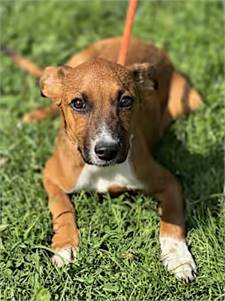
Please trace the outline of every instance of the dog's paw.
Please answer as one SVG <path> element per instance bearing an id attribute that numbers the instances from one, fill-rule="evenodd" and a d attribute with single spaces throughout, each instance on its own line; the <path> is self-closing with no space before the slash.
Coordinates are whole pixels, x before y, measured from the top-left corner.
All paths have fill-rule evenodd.
<path id="1" fill-rule="evenodd" d="M 184 280 L 185 282 L 189 282 L 193 280 L 196 276 L 196 266 L 193 258 L 187 247 L 185 240 L 179 240 L 169 237 L 161 237 L 160 239 L 162 260 L 165 266 L 168 270 L 169 272 L 173 273 L 176 277 L 176 278 L 180 280 Z"/>
<path id="2" fill-rule="evenodd" d="M 55 251 L 55 253 L 53 257 L 52 258 L 52 263 L 57 267 L 61 267 L 70 263 L 74 262 L 75 258 L 76 260 L 77 252 L 77 248 L 75 248 L 70 246 L 66 246 L 64 247 L 59 249 Z"/>

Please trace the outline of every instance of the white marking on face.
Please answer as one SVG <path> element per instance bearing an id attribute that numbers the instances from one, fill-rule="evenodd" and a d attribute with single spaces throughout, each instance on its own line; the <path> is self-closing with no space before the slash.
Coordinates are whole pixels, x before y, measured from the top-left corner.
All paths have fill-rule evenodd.
<path id="1" fill-rule="evenodd" d="M 90 146 L 89 155 L 91 162 L 92 162 L 97 165 L 102 163 L 103 161 L 96 155 L 95 151 L 95 147 L 99 142 L 106 143 L 116 143 L 118 142 L 114 139 L 110 130 L 105 123 L 102 123 L 96 131 L 96 135 L 95 137 L 91 139 Z"/>
<path id="2" fill-rule="evenodd" d="M 104 122 L 101 126 L 100 124 L 99 130 L 98 128 L 97 133 L 98 133 L 95 139 L 96 143 L 100 141 L 108 142 L 108 143 L 112 142 L 110 143 L 115 143 L 116 141 L 113 137 L 111 132 L 107 125 Z"/>
<path id="3" fill-rule="evenodd" d="M 144 184 L 140 182 L 137 178 L 135 174 L 128 155 L 127 159 L 124 163 L 104 167 L 86 164 L 85 165 L 81 173 L 73 191 L 83 190 L 92 191 L 96 191 L 102 193 L 107 192 L 109 187 L 113 185 L 118 185 L 118 186 L 136 190 L 139 189 L 144 189 Z"/>
<path id="4" fill-rule="evenodd" d="M 66 265 L 73 262 L 76 259 L 77 251 L 76 249 L 70 246 L 65 246 L 65 247 L 60 249 L 55 252 L 55 254 L 52 258 L 52 262 L 55 266 L 60 267 L 61 267 L 64 265 Z"/>
<path id="5" fill-rule="evenodd" d="M 164 264 L 165 267 L 179 279 L 188 282 L 194 279 L 195 278 L 196 270 L 196 266 L 193 258 L 191 254 L 188 249 L 188 248 L 184 239 L 179 240 L 171 237 L 160 237 L 161 253 L 162 260 Z"/>

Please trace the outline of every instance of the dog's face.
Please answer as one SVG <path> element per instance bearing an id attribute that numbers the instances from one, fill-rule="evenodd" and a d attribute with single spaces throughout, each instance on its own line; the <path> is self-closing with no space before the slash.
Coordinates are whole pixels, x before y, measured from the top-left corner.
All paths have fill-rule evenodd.
<path id="1" fill-rule="evenodd" d="M 130 145 L 130 140 L 134 123 L 134 115 L 137 110 L 139 101 L 139 96 L 138 83 L 143 86 L 147 84 L 150 91 L 153 88 L 151 76 L 153 74 L 150 66 L 143 64 L 141 69 L 139 65 L 134 65 L 128 69 L 120 65 L 112 63 L 102 59 L 96 59 L 91 61 L 84 63 L 75 68 L 67 67 L 50 67 L 45 70 L 40 82 L 42 94 L 53 99 L 60 107 L 64 121 L 64 125 L 66 133 L 70 139 L 78 149 L 85 163 L 101 166 L 111 165 L 121 163 L 126 160 Z"/>

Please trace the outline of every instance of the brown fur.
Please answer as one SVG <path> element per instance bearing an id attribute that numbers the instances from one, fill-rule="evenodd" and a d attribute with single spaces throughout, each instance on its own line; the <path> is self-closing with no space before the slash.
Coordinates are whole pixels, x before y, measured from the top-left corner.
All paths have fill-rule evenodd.
<path id="1" fill-rule="evenodd" d="M 65 67 L 50 67 L 41 72 L 42 76 L 40 82 L 42 94 L 53 99 L 54 109 L 58 106 L 62 116 L 62 120 L 54 153 L 45 166 L 44 175 L 44 185 L 49 197 L 49 207 L 52 214 L 55 233 L 53 237 L 52 248 L 56 250 L 69 245 L 75 248 L 79 245 L 79 236 L 75 221 L 74 210 L 67 194 L 71 192 L 84 166 L 83 153 L 86 139 L 95 129 L 100 120 L 105 120 L 113 126 L 122 125 L 126 132 L 124 140 L 128 142 L 132 132 L 133 136 L 131 158 L 136 175 L 146 188 L 144 192 L 152 194 L 161 202 L 160 213 L 161 211 L 160 235 L 172 237 L 179 239 L 184 238 L 185 232 L 183 208 L 182 189 L 176 178 L 167 170 L 154 160 L 152 153 L 153 148 L 171 121 L 196 109 L 201 105 L 201 98 L 197 91 L 187 83 L 186 79 L 174 69 L 167 55 L 161 50 L 152 45 L 133 39 L 128 54 L 126 68 L 114 63 L 117 59 L 120 43 L 120 38 L 113 38 L 97 42 L 74 56 L 68 61 Z M 88 118 L 82 114 L 74 113 L 68 105 L 75 96 L 83 97 L 82 92 L 91 101 L 94 108 Z M 117 114 L 113 108 L 119 89 L 137 99 L 132 110 Z M 112 186 L 108 192 L 115 192 L 127 190 L 123 187 Z M 37 119 L 46 118 L 46 111 L 42 114 L 37 114 Z M 31 113 L 30 120 L 35 118 Z M 29 120 L 28 114 L 25 119 Z"/>

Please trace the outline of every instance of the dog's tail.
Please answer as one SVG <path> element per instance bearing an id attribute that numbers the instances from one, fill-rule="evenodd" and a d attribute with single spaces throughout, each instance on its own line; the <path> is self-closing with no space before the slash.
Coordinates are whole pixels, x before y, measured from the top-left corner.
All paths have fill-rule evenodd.
<path id="1" fill-rule="evenodd" d="M 43 72 L 43 70 L 38 66 L 28 59 L 17 53 L 11 50 L 6 48 L 2 48 L 1 51 L 2 52 L 12 59 L 16 64 L 24 70 L 36 77 L 39 78 L 40 78 Z"/>
<path id="2" fill-rule="evenodd" d="M 175 71 L 172 76 L 169 95 L 167 108 L 165 112 L 163 120 L 162 131 L 168 126 L 171 121 L 179 118 L 184 117 L 202 107 L 203 103 L 202 98 L 198 91 L 193 87 L 183 75 Z"/>

